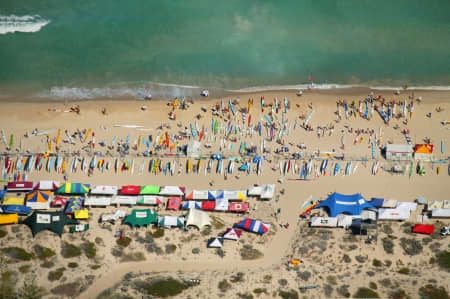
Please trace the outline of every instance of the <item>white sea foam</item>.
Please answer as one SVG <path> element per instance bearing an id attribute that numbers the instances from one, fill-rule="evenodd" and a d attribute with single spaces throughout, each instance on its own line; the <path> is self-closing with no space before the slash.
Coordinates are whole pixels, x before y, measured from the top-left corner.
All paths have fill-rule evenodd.
<path id="1" fill-rule="evenodd" d="M 42 98 L 63 99 L 92 99 L 102 97 L 111 97 L 109 98 L 124 96 L 137 96 L 144 93 L 144 88 L 140 89 L 134 89 L 125 87 L 123 88 L 92 88 L 70 87 L 53 87 L 49 90 L 41 93 L 37 96 Z"/>
<path id="2" fill-rule="evenodd" d="M 264 91 L 283 90 L 296 90 L 307 89 L 310 87 L 309 84 L 298 84 L 296 85 L 286 85 L 264 86 L 250 87 L 234 90 L 229 90 L 227 91 L 234 92 L 260 92 Z M 332 84 L 314 84 L 313 87 L 315 89 L 333 89 L 346 88 L 359 87 L 356 85 L 352 85 Z"/>
<path id="3" fill-rule="evenodd" d="M 43 27 L 50 23 L 50 21 L 43 18 L 38 15 L 31 16 L 27 15 L 23 16 L 10 15 L 8 16 L 0 15 L 0 34 L 3 34 L 19 32 L 38 32 Z"/>
<path id="4" fill-rule="evenodd" d="M 450 90 L 450 86 L 409 86 L 408 85 L 407 90 L 431 90 L 442 91 L 446 91 Z M 403 90 L 403 87 L 381 86 L 371 86 L 368 88 L 375 90 Z"/>

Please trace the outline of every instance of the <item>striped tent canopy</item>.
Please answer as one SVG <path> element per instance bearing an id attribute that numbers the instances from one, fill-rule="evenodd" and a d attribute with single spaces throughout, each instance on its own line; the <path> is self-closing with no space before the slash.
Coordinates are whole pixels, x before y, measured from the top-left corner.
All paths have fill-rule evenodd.
<path id="1" fill-rule="evenodd" d="M 85 194 L 89 193 L 90 187 L 90 185 L 88 184 L 74 183 L 64 183 L 58 188 L 57 193 L 64 194 Z"/>
<path id="2" fill-rule="evenodd" d="M 44 191 L 36 190 L 30 192 L 26 195 L 26 199 L 27 203 L 35 202 L 38 203 L 47 203 L 49 199 L 51 192 L 49 191 Z"/>
<path id="3" fill-rule="evenodd" d="M 3 199 L 3 205 L 22 205 L 24 204 L 24 200 L 23 198 L 9 197 L 8 197 Z"/>
<path id="4" fill-rule="evenodd" d="M 248 231 L 254 232 L 259 234 L 263 234 L 267 232 L 270 227 L 270 224 L 257 220 L 248 218 L 243 218 L 240 222 L 235 225 L 235 227 L 244 229 Z"/>
<path id="5" fill-rule="evenodd" d="M 31 208 L 34 209 L 48 209 L 50 205 L 49 198 L 51 194 L 51 191 L 47 191 L 36 190 L 29 192 L 26 196 L 26 205 Z"/>
<path id="6" fill-rule="evenodd" d="M 63 197 L 60 196 L 56 197 L 52 200 L 51 205 L 54 206 L 65 206 L 68 200 L 68 198 L 67 197 Z"/>

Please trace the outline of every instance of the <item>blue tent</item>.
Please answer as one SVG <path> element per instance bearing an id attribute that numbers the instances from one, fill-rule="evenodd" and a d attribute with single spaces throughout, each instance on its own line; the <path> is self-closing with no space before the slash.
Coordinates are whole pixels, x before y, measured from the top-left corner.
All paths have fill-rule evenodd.
<path id="1" fill-rule="evenodd" d="M 335 192 L 331 195 L 324 201 L 319 204 L 315 208 L 327 207 L 329 209 L 330 217 L 335 217 L 342 213 L 346 213 L 352 215 L 360 215 L 362 210 L 367 209 L 377 209 L 373 205 L 367 202 L 359 193 L 352 195 L 346 195 L 340 194 Z"/>
<path id="2" fill-rule="evenodd" d="M 224 195 L 224 192 L 222 191 L 208 191 L 208 200 L 223 199 Z"/>
<path id="3" fill-rule="evenodd" d="M 201 209 L 201 203 L 200 203 L 196 201 L 184 201 L 182 204 L 182 209 L 188 209 L 192 208 L 197 209 Z"/>
<path id="4" fill-rule="evenodd" d="M 383 207 L 384 199 L 380 198 L 371 198 L 370 204 L 377 208 L 379 208 Z"/>
<path id="5" fill-rule="evenodd" d="M 22 205 L 4 205 L 3 207 L 2 205 L 3 213 L 11 213 L 24 214 L 28 215 L 31 211 L 31 207 L 29 207 Z"/>
<path id="6" fill-rule="evenodd" d="M 0 190 L 0 198 L 3 198 L 5 196 L 6 192 L 6 190 Z"/>

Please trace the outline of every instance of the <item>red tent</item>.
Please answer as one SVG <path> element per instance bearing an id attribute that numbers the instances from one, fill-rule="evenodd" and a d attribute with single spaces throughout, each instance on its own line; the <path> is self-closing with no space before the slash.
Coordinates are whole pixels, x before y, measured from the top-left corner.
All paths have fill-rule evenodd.
<path id="1" fill-rule="evenodd" d="M 215 208 L 215 201 L 206 201 L 202 202 L 202 210 L 214 210 Z"/>
<path id="2" fill-rule="evenodd" d="M 249 203 L 234 202 L 230 202 L 229 205 L 229 211 L 238 212 L 247 212 L 249 208 Z"/>
<path id="3" fill-rule="evenodd" d="M 67 201 L 68 201 L 68 198 L 66 197 L 55 197 L 51 203 L 52 206 L 65 206 Z"/>
<path id="4" fill-rule="evenodd" d="M 23 181 L 19 181 L 15 182 L 8 182 L 7 187 L 7 191 L 29 191 L 33 189 L 33 182 Z"/>
<path id="5" fill-rule="evenodd" d="M 167 208 L 169 210 L 176 210 L 176 211 L 180 209 L 182 198 L 180 197 L 171 197 L 168 199 Z"/>
<path id="6" fill-rule="evenodd" d="M 126 186 L 122 186 L 120 193 L 120 194 L 129 195 L 139 195 L 141 187 L 139 186 L 132 185 L 128 185 Z"/>
<path id="7" fill-rule="evenodd" d="M 233 228 L 227 228 L 227 229 L 223 236 L 224 239 L 234 240 L 238 240 L 241 237 L 242 231 L 241 229 Z"/>
<path id="8" fill-rule="evenodd" d="M 430 235 L 434 233 L 434 225 L 416 224 L 415 223 L 413 230 L 413 232 L 418 233 L 426 234 Z"/>

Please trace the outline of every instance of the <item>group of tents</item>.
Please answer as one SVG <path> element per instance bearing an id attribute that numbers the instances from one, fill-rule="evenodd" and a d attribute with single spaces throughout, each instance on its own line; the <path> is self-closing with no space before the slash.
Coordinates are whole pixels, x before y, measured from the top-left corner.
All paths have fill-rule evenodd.
<path id="1" fill-rule="evenodd" d="M 127 185 L 120 188 L 116 186 L 92 186 L 88 184 L 74 183 L 60 183 L 56 181 L 39 181 L 37 182 L 8 182 L 6 190 L 0 190 L 0 197 L 3 201 L 0 211 L 0 223 L 15 223 L 19 216 L 10 214 L 28 215 L 33 210 L 47 210 L 51 207 L 62 207 L 65 213 L 73 215 L 75 219 L 88 219 L 88 211 L 82 207 L 97 206 L 122 205 L 160 205 L 166 202 L 168 210 L 191 209 L 191 208 L 212 211 L 249 212 L 248 196 L 258 196 L 262 199 L 269 199 L 274 197 L 275 185 L 265 185 L 258 187 L 252 187 L 248 190 L 187 190 L 183 187 L 176 186 L 136 185 Z M 8 196 L 18 192 L 28 192 L 24 198 Z M 52 191 L 56 195 L 51 198 Z"/>
<path id="2" fill-rule="evenodd" d="M 353 228 L 376 223 L 377 220 L 407 220 L 411 217 L 411 212 L 417 210 L 418 203 L 414 202 L 398 202 L 395 200 L 387 200 L 379 198 L 372 198 L 370 202 L 366 201 L 361 194 L 345 195 L 334 192 L 326 199 L 312 207 L 313 210 L 321 208 L 326 211 L 329 217 L 315 216 L 311 217 L 311 226 L 316 227 L 338 227 Z M 432 212 L 432 216 L 436 215 L 435 211 L 440 211 L 445 210 L 450 211 L 450 201 L 446 200 L 443 202 L 433 202 L 428 204 L 428 210 Z"/>

